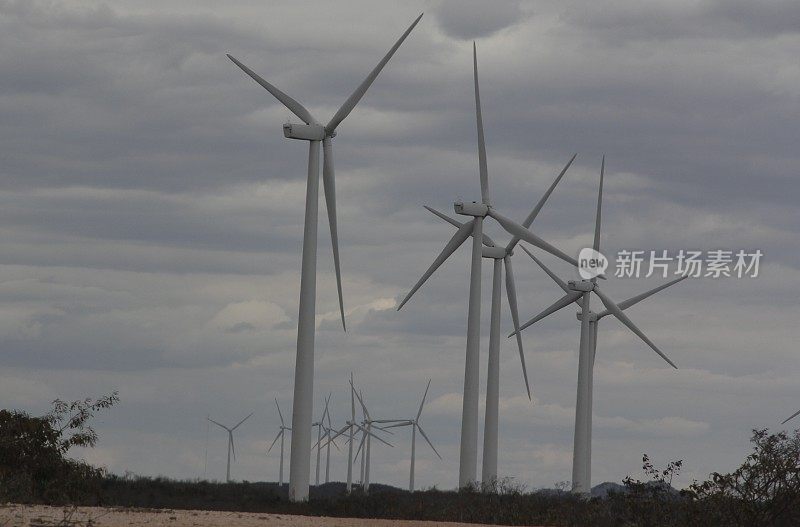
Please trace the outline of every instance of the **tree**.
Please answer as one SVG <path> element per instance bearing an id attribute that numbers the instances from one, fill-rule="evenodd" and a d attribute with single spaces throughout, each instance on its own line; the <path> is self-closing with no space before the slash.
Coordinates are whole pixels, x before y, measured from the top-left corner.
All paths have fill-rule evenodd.
<path id="1" fill-rule="evenodd" d="M 44 416 L 34 417 L 23 411 L 15 410 L 0 410 L 0 497 L 6 500 L 59 502 L 72 500 L 84 495 L 102 478 L 105 472 L 82 461 L 78 461 L 65 457 L 72 447 L 93 447 L 99 438 L 88 422 L 98 411 L 111 407 L 119 401 L 118 392 L 96 399 L 68 402 L 57 400 L 53 401 L 51 411 Z"/>
<path id="2" fill-rule="evenodd" d="M 751 440 L 753 451 L 739 468 L 728 474 L 712 473 L 709 480 L 691 485 L 690 492 L 703 503 L 709 515 L 717 519 L 720 524 L 750 526 L 800 526 L 800 429 L 790 433 L 784 431 L 770 435 L 766 429 L 754 430 Z"/>

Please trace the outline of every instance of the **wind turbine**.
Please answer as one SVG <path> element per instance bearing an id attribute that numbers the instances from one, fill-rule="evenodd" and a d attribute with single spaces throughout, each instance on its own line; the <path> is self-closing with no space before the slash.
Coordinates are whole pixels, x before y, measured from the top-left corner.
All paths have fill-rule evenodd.
<path id="1" fill-rule="evenodd" d="M 318 451 L 317 464 L 317 485 L 319 485 L 319 453 L 322 441 L 325 440 L 326 456 L 325 478 L 324 483 L 329 483 L 330 467 L 330 460 L 331 458 L 330 447 L 332 443 L 339 451 L 339 448 L 332 436 L 334 431 L 331 427 L 331 412 L 329 408 L 329 403 L 331 396 L 330 393 L 326 400 L 325 411 L 320 422 L 318 423 L 314 423 L 315 426 L 319 426 L 322 433 L 315 445 Z M 327 425 L 324 423 L 327 418 Z"/>
<path id="2" fill-rule="evenodd" d="M 383 58 L 338 110 L 326 125 L 321 124 L 303 105 L 268 82 L 231 55 L 226 55 L 242 70 L 283 104 L 305 124 L 286 124 L 282 127 L 286 138 L 309 141 L 308 174 L 306 194 L 297 344 L 292 423 L 293 432 L 291 450 L 289 498 L 294 501 L 308 500 L 309 489 L 311 433 L 313 414 L 313 394 L 316 281 L 319 172 L 319 154 L 321 142 L 323 151 L 323 184 L 331 235 L 340 311 L 342 323 L 345 328 L 337 229 L 334 168 L 331 142 L 338 126 L 351 112 L 367 91 L 383 68 L 420 20 L 421 14 L 402 35 Z"/>
<path id="3" fill-rule="evenodd" d="M 328 408 L 331 395 L 329 394 L 325 399 L 324 410 L 319 421 L 312 423 L 312 427 L 318 427 L 318 439 L 315 445 L 317 451 L 316 458 L 315 485 L 319 486 L 320 468 L 321 444 L 323 437 L 323 431 L 325 428 L 324 421 L 328 413 Z"/>
<path id="4" fill-rule="evenodd" d="M 491 238 L 483 234 L 483 258 L 489 258 L 493 260 L 492 302 L 491 307 L 486 401 L 484 425 L 484 440 L 482 462 L 482 482 L 488 484 L 497 478 L 499 415 L 499 363 L 502 266 L 506 270 L 505 283 L 510 311 L 515 329 L 519 327 L 519 320 L 515 282 L 511 260 L 515 248 L 521 239 L 514 235 L 504 248 L 497 246 Z M 558 175 L 542 197 L 522 223 L 522 227 L 529 228 L 558 184 L 577 156 L 575 153 Z M 517 344 L 525 383 L 529 400 L 531 395 L 524 356 L 521 334 L 517 332 Z M 424 207 L 438 217 L 460 229 L 464 224 L 430 207 Z"/>
<path id="5" fill-rule="evenodd" d="M 413 493 L 415 486 L 415 461 L 416 439 L 417 429 L 441 461 L 442 458 L 424 431 L 419 422 L 425 400 L 430 386 L 431 380 L 429 379 L 428 383 L 417 413 L 413 419 L 407 420 L 376 420 L 375 423 L 394 423 L 384 428 L 391 428 L 408 426 L 412 426 L 411 453 L 411 457 L 409 483 L 409 491 Z"/>
<path id="6" fill-rule="evenodd" d="M 355 394 L 362 408 L 364 419 L 360 426 L 362 432 L 362 436 L 360 444 L 356 453 L 356 458 L 361 452 L 361 474 L 362 488 L 364 493 L 368 493 L 370 482 L 371 452 L 371 439 L 373 438 L 393 448 L 393 445 L 384 440 L 372 432 L 373 424 L 377 422 L 371 418 L 363 399 L 363 395 L 356 391 Z M 385 431 L 381 426 L 375 426 L 377 430 Z"/>
<path id="7" fill-rule="evenodd" d="M 285 423 L 277 399 L 274 400 L 280 417 L 281 425 L 278 433 L 267 451 L 268 454 L 276 443 L 279 438 L 280 440 L 280 454 L 279 477 L 279 487 L 282 487 L 283 483 L 284 467 L 284 438 L 286 431 L 291 431 L 291 428 L 285 426 Z"/>
<path id="8" fill-rule="evenodd" d="M 521 225 L 500 214 L 491 206 L 488 184 L 488 171 L 479 90 L 476 47 L 473 43 L 474 83 L 478 144 L 479 171 L 481 192 L 481 202 L 466 203 L 459 201 L 454 204 L 455 213 L 473 218 L 463 224 L 448 242 L 432 264 L 398 306 L 398 311 L 456 249 L 472 236 L 472 241 L 464 386 L 460 448 L 459 487 L 465 487 L 475 483 L 477 479 L 479 392 L 480 301 L 481 297 L 481 275 L 483 231 L 483 221 L 486 216 L 492 217 L 508 232 L 576 266 L 578 262 Z"/>
<path id="9" fill-rule="evenodd" d="M 641 339 L 672 367 L 677 369 L 676 365 L 663 353 L 652 342 L 631 320 L 623 311 L 650 296 L 686 278 L 683 276 L 618 304 L 600 290 L 595 278 L 585 280 L 564 282 L 532 254 L 523 247 L 526 251 L 559 286 L 566 293 L 551 306 L 521 326 L 517 333 L 538 321 L 573 303 L 577 303 L 581 308 L 578 318 L 581 323 L 576 411 L 574 441 L 572 485 L 573 492 L 581 494 L 589 493 L 591 489 L 591 448 L 593 373 L 597 334 L 597 321 L 608 315 L 613 315 Z M 604 157 L 602 158 L 593 246 L 594 251 L 599 251 L 604 169 Z M 604 311 L 597 313 L 590 311 L 590 295 L 593 291 L 605 307 Z"/>
<path id="10" fill-rule="evenodd" d="M 348 433 L 348 458 L 347 481 L 346 489 L 348 494 L 352 491 L 353 476 L 352 469 L 354 462 L 353 447 L 355 434 L 359 432 L 366 433 L 366 429 L 359 424 L 356 420 L 355 409 L 355 391 L 353 383 L 353 375 L 351 371 L 350 377 L 351 409 L 351 415 L 350 420 L 346 421 L 346 425 L 330 437 L 329 442 L 333 440 L 346 432 Z M 363 462 L 362 465 L 362 472 L 361 476 L 363 482 Z"/>
<path id="11" fill-rule="evenodd" d="M 231 482 L 230 475 L 231 453 L 235 461 L 235 449 L 233 437 L 233 431 L 237 429 L 242 424 L 254 414 L 252 412 L 234 426 L 230 428 L 208 417 L 207 418 L 210 422 L 215 424 L 224 429 L 228 432 L 228 447 L 227 458 L 226 479 L 226 483 Z"/>
<path id="12" fill-rule="evenodd" d="M 800 410 L 799 410 L 792 415 L 781 423 L 781 424 L 785 424 L 786 423 L 795 417 L 799 415 L 800 415 Z"/>

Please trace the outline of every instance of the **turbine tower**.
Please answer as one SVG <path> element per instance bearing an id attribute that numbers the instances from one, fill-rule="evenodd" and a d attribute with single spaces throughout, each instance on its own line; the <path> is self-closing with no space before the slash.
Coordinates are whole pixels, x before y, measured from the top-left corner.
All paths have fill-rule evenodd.
<path id="1" fill-rule="evenodd" d="M 483 221 L 486 216 L 492 217 L 509 233 L 559 257 L 577 267 L 577 261 L 542 239 L 523 226 L 502 215 L 491 206 L 488 184 L 488 174 L 479 90 L 476 47 L 473 43 L 474 83 L 478 144 L 479 172 L 481 192 L 481 202 L 455 202 L 454 207 L 456 214 L 471 216 L 472 220 L 463 224 L 453 236 L 432 264 L 398 306 L 398 311 L 449 256 L 471 236 L 472 242 L 464 383 L 460 448 L 459 477 L 459 489 L 477 483 L 479 400 L 479 366 L 481 275 L 483 232 Z"/>
<path id="2" fill-rule="evenodd" d="M 276 443 L 279 438 L 280 440 L 280 453 L 279 476 L 279 487 L 282 488 L 284 479 L 284 443 L 286 431 L 291 431 L 291 428 L 285 426 L 285 423 L 277 399 L 274 400 L 278 411 L 281 423 L 279 431 L 269 448 L 268 447 L 267 453 L 269 453 Z"/>
<path id="3" fill-rule="evenodd" d="M 393 423 L 383 429 L 408 426 L 412 426 L 411 451 L 410 471 L 409 480 L 409 491 L 412 492 L 415 490 L 415 463 L 416 441 L 416 433 L 418 429 L 422 436 L 441 461 L 442 458 L 419 423 L 419 421 L 428 391 L 430 386 L 431 380 L 429 380 L 417 413 L 413 419 L 407 420 L 396 419 L 392 420 L 376 420 L 375 423 Z"/>
<path id="4" fill-rule="evenodd" d="M 607 315 L 612 315 L 627 327 L 641 339 L 672 367 L 677 369 L 676 365 L 663 353 L 652 342 L 631 320 L 623 311 L 657 292 L 687 278 L 683 276 L 618 304 L 600 290 L 595 277 L 587 280 L 565 282 L 559 278 L 532 254 L 523 247 L 526 251 L 559 286 L 566 293 L 551 306 L 521 326 L 519 332 L 538 321 L 573 303 L 579 304 L 581 310 L 577 315 L 581 323 L 576 411 L 573 458 L 572 491 L 579 494 L 588 494 L 591 490 L 591 441 L 592 419 L 593 371 L 596 348 L 597 322 Z M 604 156 L 601 167 L 594 236 L 593 249 L 599 252 L 603 181 L 604 175 Z M 603 312 L 595 313 L 590 310 L 590 295 L 593 291 L 605 307 Z"/>
<path id="5" fill-rule="evenodd" d="M 514 327 L 519 328 L 519 320 L 515 282 L 511 260 L 515 248 L 521 239 L 515 235 L 504 248 L 497 246 L 491 238 L 484 234 L 482 257 L 494 260 L 493 273 L 487 383 L 481 481 L 487 485 L 497 478 L 499 415 L 499 357 L 502 267 L 506 270 L 505 282 L 507 297 Z M 546 202 L 577 156 L 574 154 L 521 225 L 527 229 L 531 226 Z M 521 335 L 517 332 L 517 345 L 521 362 L 522 370 L 529 399 L 531 395 L 525 362 Z M 460 222 L 426 205 L 427 210 L 459 229 L 464 225 Z"/>
<path id="6" fill-rule="evenodd" d="M 235 461 L 236 456 L 233 436 L 233 432 L 242 424 L 254 414 L 252 412 L 234 426 L 230 428 L 208 417 L 207 418 L 210 422 L 215 424 L 222 428 L 228 432 L 228 446 L 227 457 L 226 480 L 226 484 L 231 481 L 230 475 L 231 455 L 232 454 Z"/>
<path id="7" fill-rule="evenodd" d="M 340 311 L 343 329 L 345 325 L 338 245 L 334 170 L 331 139 L 336 136 L 336 128 L 350 113 L 361 99 L 385 65 L 421 19 L 421 14 L 403 34 L 390 50 L 343 104 L 326 125 L 320 124 L 303 105 L 265 80 L 231 55 L 226 55 L 249 76 L 268 91 L 305 124 L 285 124 L 283 130 L 286 138 L 309 141 L 308 174 L 306 194 L 297 344 L 292 421 L 289 498 L 294 501 L 308 500 L 309 490 L 311 438 L 313 412 L 313 394 L 317 247 L 319 169 L 320 142 L 323 150 L 323 184 L 331 235 Z"/>

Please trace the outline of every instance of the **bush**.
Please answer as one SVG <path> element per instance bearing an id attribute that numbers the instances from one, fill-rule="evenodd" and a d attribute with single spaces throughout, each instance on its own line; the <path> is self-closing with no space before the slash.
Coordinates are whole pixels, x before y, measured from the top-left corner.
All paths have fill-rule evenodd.
<path id="1" fill-rule="evenodd" d="M 85 499 L 90 495 L 95 495 L 105 474 L 103 470 L 93 467 L 85 462 L 66 458 L 68 451 L 75 446 L 90 447 L 95 445 L 98 438 L 96 433 L 87 422 L 97 411 L 110 407 L 118 401 L 118 395 L 115 391 L 110 395 L 93 401 L 88 399 L 68 403 L 60 400 L 53 401 L 51 411 L 44 416 L 34 417 L 25 412 L 16 410 L 0 410 L 0 500 L 22 502 L 41 502 L 58 504 Z"/>

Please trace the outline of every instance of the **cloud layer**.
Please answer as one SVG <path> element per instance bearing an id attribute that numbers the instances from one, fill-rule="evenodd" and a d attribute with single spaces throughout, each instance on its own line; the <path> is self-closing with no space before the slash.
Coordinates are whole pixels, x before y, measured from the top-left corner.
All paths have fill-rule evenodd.
<path id="1" fill-rule="evenodd" d="M 478 190 L 470 41 L 477 40 L 493 202 L 509 217 L 523 218 L 574 151 L 580 156 L 536 221 L 537 233 L 571 253 L 590 242 L 600 155 L 607 154 L 603 246 L 611 254 L 620 249 L 761 249 L 765 255 L 759 279 L 688 280 L 630 310 L 631 317 L 682 368 L 675 372 L 617 322 L 606 318 L 600 330 L 595 386 L 594 481 L 616 480 L 638 471 L 641 452 L 660 462 L 682 457 L 686 471 L 679 483 L 731 468 L 745 455 L 750 428 L 774 426 L 800 406 L 800 364 L 797 359 L 798 178 L 800 11 L 793 1 L 754 7 L 746 2 L 536 2 L 411 2 L 398 9 L 367 2 L 232 2 L 106 2 L 0 0 L 0 361 L 0 395 L 5 405 L 42 413 L 53 398 L 78 398 L 120 389 L 122 404 L 100 419 L 101 446 L 85 456 L 114 470 L 182 477 L 223 476 L 225 435 L 206 426 L 205 415 L 227 423 L 257 412 L 240 431 L 235 478 L 276 479 L 278 457 L 263 455 L 278 425 L 273 396 L 290 415 L 305 184 L 305 144 L 284 140 L 280 126 L 292 116 L 224 57 L 230 52 L 323 118 L 330 117 L 419 11 L 427 13 L 335 138 L 340 239 L 348 333 L 342 335 L 323 203 L 320 207 L 316 400 L 333 391 L 333 418 L 341 422 L 349 411 L 346 379 L 352 369 L 376 416 L 411 415 L 429 378 L 434 379 L 423 423 L 446 461 L 423 449 L 417 472 L 418 484 L 449 487 L 456 484 L 466 310 L 467 252 L 461 249 L 398 314 L 394 307 L 453 232 L 420 206 L 426 204 L 448 212 L 454 199 L 476 199 Z M 573 311 L 569 308 L 526 332 L 525 343 L 536 404 L 527 402 L 512 340 L 502 343 L 500 472 L 536 487 L 570 479 L 578 333 Z M 523 319 L 536 314 L 559 296 L 559 289 L 520 251 L 514 258 Z M 374 480 L 405 485 L 409 439 L 398 433 L 395 448 L 376 448 Z M 620 300 L 659 284 L 661 279 L 609 280 L 605 291 Z M 332 464 L 336 480 L 345 478 L 345 460 L 339 454 Z M 490 270 L 484 269 L 484 299 L 489 298 Z M 508 237 L 493 225 L 489 234 L 501 241 Z M 488 323 L 485 301 L 483 372 Z M 570 270 L 548 259 L 567 278 Z"/>

